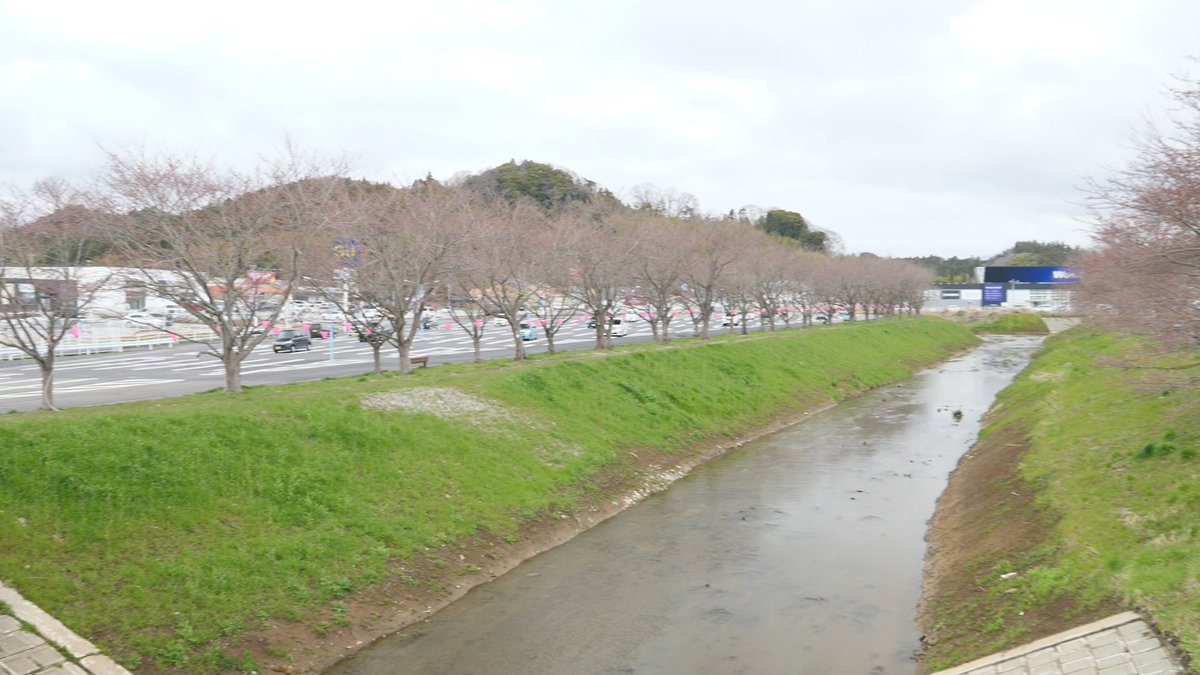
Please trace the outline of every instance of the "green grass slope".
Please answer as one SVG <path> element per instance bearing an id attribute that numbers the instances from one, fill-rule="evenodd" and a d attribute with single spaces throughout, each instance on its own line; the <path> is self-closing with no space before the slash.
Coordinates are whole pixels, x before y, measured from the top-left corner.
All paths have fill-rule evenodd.
<path id="1" fill-rule="evenodd" d="M 1035 491 L 1037 512 L 1030 515 L 997 512 L 1000 518 L 1046 518 L 1040 541 L 1026 541 L 981 561 L 972 588 L 987 589 L 987 602 L 974 610 L 967 606 L 967 596 L 937 598 L 943 609 L 935 624 L 951 624 L 947 633 L 956 635 L 954 644 L 937 645 L 931 664 L 936 668 L 960 663 L 1027 640 L 1019 629 L 1025 614 L 1052 607 L 1086 608 L 1115 601 L 1142 613 L 1173 639 L 1194 664 L 1200 645 L 1200 391 L 1177 361 L 1154 364 L 1165 369 L 1117 367 L 1137 347 L 1134 342 L 1077 328 L 1050 338 L 1033 363 L 998 397 L 975 452 L 986 452 L 991 438 L 1028 446 L 1017 468 L 1020 480 Z M 978 537 L 986 541 L 991 531 L 980 531 Z"/>
<path id="2" fill-rule="evenodd" d="M 762 425 L 773 417 L 818 406 L 900 378 L 978 341 L 958 323 L 921 318 L 698 341 L 624 347 L 609 354 L 562 354 L 521 363 L 505 362 L 420 369 L 409 376 L 357 377 L 249 390 L 239 398 L 213 393 L 152 402 L 5 417 L 0 427 L 0 577 L 127 665 L 204 671 L 237 665 L 221 651 L 225 641 L 277 621 L 311 621 L 311 610 L 399 574 L 397 564 L 417 552 L 481 532 L 512 540 L 525 519 L 550 509 L 569 509 L 594 488 L 593 479 L 631 461 L 632 452 L 677 455 Z M 373 408 L 362 403 L 371 396 L 409 396 L 444 407 L 454 414 Z M 471 396 L 467 408 L 447 392 Z"/>

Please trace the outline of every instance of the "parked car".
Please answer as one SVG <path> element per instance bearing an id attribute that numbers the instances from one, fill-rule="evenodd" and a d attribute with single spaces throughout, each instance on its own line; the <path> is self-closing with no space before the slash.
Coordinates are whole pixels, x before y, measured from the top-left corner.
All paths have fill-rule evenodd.
<path id="1" fill-rule="evenodd" d="M 736 327 L 741 325 L 741 320 L 740 316 L 736 315 L 726 315 L 722 324 L 723 327 Z"/>
<path id="2" fill-rule="evenodd" d="M 325 337 L 325 334 L 333 330 L 332 324 L 313 323 L 309 325 L 309 337 L 315 339 L 321 339 Z"/>
<path id="3" fill-rule="evenodd" d="M 528 323 L 523 322 L 519 324 L 520 334 L 522 341 L 532 341 L 538 339 L 538 332 L 535 326 Z"/>
<path id="4" fill-rule="evenodd" d="M 373 340 L 385 340 L 389 337 L 393 330 L 390 322 L 373 322 L 359 328 L 355 331 L 359 342 L 369 342 Z"/>
<path id="5" fill-rule="evenodd" d="M 273 351 L 276 353 L 283 351 L 292 352 L 302 349 L 306 351 L 311 350 L 311 338 L 304 330 L 286 329 L 280 332 L 273 343 Z"/>
<path id="6" fill-rule="evenodd" d="M 609 320 L 609 335 L 612 337 L 623 337 L 627 335 L 627 327 L 624 321 L 619 318 L 613 318 Z"/>
<path id="7" fill-rule="evenodd" d="M 141 312 L 133 312 L 124 316 L 124 323 L 126 327 L 145 328 L 163 328 L 173 322 L 168 316 L 159 313 Z"/>

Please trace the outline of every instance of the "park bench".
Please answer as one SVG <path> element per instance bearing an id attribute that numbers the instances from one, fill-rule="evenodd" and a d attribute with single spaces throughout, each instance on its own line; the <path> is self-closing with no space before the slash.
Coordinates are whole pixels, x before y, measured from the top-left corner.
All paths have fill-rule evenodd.
<path id="1" fill-rule="evenodd" d="M 415 366 L 419 365 L 422 367 L 427 367 L 429 356 L 421 356 L 419 357 L 410 357 L 409 362 L 411 366 Z"/>

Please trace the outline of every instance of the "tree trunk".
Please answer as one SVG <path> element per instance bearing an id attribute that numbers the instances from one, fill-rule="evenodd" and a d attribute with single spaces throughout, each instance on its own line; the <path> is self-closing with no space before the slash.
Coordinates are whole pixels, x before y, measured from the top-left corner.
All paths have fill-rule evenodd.
<path id="1" fill-rule="evenodd" d="M 376 375 L 382 375 L 383 372 L 381 351 L 383 343 L 373 339 L 369 339 L 369 343 L 372 349 L 373 355 L 373 373 Z"/>
<path id="2" fill-rule="evenodd" d="M 482 362 L 481 349 L 482 334 L 476 334 L 472 336 L 473 346 L 473 362 L 478 363 Z"/>
<path id="3" fill-rule="evenodd" d="M 510 321 L 510 328 L 514 341 L 514 361 L 526 360 L 526 351 L 524 347 L 524 341 L 520 334 L 519 324 Z"/>
<path id="4" fill-rule="evenodd" d="M 54 374 L 53 351 L 51 350 L 46 358 L 38 360 L 42 383 L 41 390 L 41 410 L 55 411 L 58 410 L 54 405 L 53 396 L 53 376 Z"/>
<path id="5" fill-rule="evenodd" d="M 400 367 L 400 372 L 404 374 L 411 372 L 410 353 L 410 344 L 406 341 L 402 340 L 398 342 L 398 347 Z"/>
<path id="6" fill-rule="evenodd" d="M 224 360 L 225 374 L 225 392 L 228 394 L 240 394 L 242 390 L 240 378 L 240 361 L 231 354 Z"/>

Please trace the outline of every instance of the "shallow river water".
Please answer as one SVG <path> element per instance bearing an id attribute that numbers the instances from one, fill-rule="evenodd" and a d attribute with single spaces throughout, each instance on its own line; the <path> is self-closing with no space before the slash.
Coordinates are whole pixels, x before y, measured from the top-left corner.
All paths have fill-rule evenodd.
<path id="1" fill-rule="evenodd" d="M 562 545 L 528 561 L 422 622 L 382 641 L 329 672 L 338 674 L 779 673 L 847 674 L 912 673 L 920 639 L 913 621 L 921 587 L 925 528 L 951 470 L 979 433 L 979 419 L 998 393 L 1026 364 L 1042 338 L 1002 337 L 898 384 L 882 388 L 745 446 L 692 472 L 669 488 Z"/>

